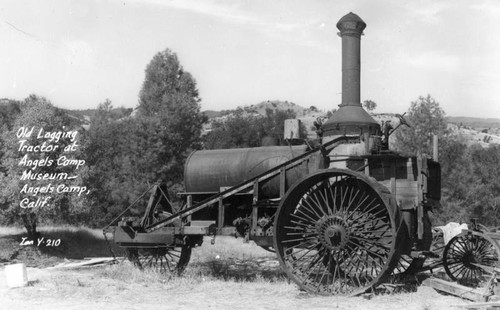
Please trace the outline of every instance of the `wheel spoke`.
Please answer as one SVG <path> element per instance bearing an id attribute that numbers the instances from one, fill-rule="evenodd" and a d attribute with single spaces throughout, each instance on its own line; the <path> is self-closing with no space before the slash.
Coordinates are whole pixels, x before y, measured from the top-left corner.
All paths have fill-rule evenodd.
<path id="1" fill-rule="evenodd" d="M 185 245 L 179 248 L 169 247 L 139 248 L 128 248 L 127 251 L 129 253 L 128 258 L 132 262 L 140 269 L 152 269 L 162 273 L 175 273 L 180 274 L 184 269 L 188 263 L 191 255 L 192 246 Z"/>

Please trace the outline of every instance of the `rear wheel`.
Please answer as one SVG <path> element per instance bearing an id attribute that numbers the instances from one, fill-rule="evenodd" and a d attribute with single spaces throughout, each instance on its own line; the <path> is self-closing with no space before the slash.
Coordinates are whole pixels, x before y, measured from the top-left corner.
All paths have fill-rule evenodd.
<path id="1" fill-rule="evenodd" d="M 318 172 L 307 177 L 296 183 L 286 194 L 279 207 L 275 222 L 274 245 L 281 265 L 287 275 L 303 289 L 312 293 L 350 295 L 364 292 L 375 286 L 387 278 L 399 260 L 399 254 L 396 250 L 401 236 L 399 212 L 387 189 L 363 175 L 358 173 L 336 169 L 331 169 Z"/>

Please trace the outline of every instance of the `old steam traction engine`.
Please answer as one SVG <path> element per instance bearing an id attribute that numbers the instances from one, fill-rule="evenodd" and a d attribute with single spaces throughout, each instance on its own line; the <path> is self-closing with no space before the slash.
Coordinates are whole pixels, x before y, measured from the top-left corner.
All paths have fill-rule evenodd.
<path id="1" fill-rule="evenodd" d="M 276 146 L 256 148 L 194 151 L 185 163 L 185 192 L 181 194 L 185 202 L 180 209 L 173 208 L 164 187 L 158 184 L 154 187 L 143 217 L 136 221 L 125 219 L 107 227 L 105 231 L 112 234 L 114 242 L 127 249 L 129 259 L 140 267 L 150 266 L 180 272 L 187 266 L 193 248 L 201 244 L 204 236 L 244 234 L 260 246 L 276 252 L 281 266 L 289 278 L 305 290 L 322 294 L 352 294 L 365 291 L 386 280 L 392 273 L 415 272 L 420 269 L 431 246 L 432 236 L 429 212 L 440 201 L 440 165 L 424 156 L 405 157 L 388 150 L 382 139 L 381 127 L 360 105 L 360 38 L 366 25 L 356 14 L 348 13 L 337 24 L 342 40 L 342 102 L 334 115 L 322 125 L 323 136 L 319 147 L 299 146 Z M 400 117 L 401 123 L 405 124 L 404 118 Z"/>

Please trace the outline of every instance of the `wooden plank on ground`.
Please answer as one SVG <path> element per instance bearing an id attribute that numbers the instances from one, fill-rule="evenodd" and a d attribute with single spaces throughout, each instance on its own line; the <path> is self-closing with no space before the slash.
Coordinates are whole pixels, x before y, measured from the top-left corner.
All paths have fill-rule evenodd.
<path id="1" fill-rule="evenodd" d="M 476 289 L 464 286 L 454 282 L 451 282 L 440 279 L 434 278 L 429 278 L 423 281 L 423 285 L 425 285 L 433 288 L 456 296 L 461 298 L 468 299 L 474 301 L 487 301 L 489 296 L 484 294 L 485 291 L 484 288 L 480 288 Z"/>
<path id="2" fill-rule="evenodd" d="M 69 268 L 91 266 L 108 263 L 115 261 L 115 259 L 111 257 L 102 257 L 98 258 L 87 258 L 83 260 L 64 262 L 57 265 L 56 266 L 47 268 L 48 269 Z"/>
<path id="3" fill-rule="evenodd" d="M 470 310 L 475 309 L 481 309 L 485 310 L 496 309 L 496 310 L 500 309 L 500 303 L 498 302 L 493 302 L 477 303 L 476 301 L 476 303 L 461 305 L 453 305 L 454 307 L 458 307 Z"/>

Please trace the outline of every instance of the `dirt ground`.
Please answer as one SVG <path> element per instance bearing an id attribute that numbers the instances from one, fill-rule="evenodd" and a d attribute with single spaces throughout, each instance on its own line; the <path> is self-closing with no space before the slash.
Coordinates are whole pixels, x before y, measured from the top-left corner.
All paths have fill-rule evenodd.
<path id="1" fill-rule="evenodd" d="M 58 269 L 50 269 L 28 268 L 29 286 L 21 288 L 7 288 L 4 268 L 0 268 L 0 309 L 67 309 L 72 310 L 87 309 L 287 309 L 358 309 L 369 310 L 394 309 L 417 310 L 464 309 L 458 306 L 471 303 L 457 297 L 440 294 L 430 287 L 421 286 L 414 292 L 408 292 L 359 297 L 329 297 L 309 295 L 298 290 L 296 286 L 285 281 L 269 281 L 263 280 L 243 282 L 214 279 L 206 280 L 200 277 L 148 282 L 140 281 L 136 283 L 131 279 L 115 279 L 106 275 L 126 266 L 115 265 L 64 270 Z"/>

